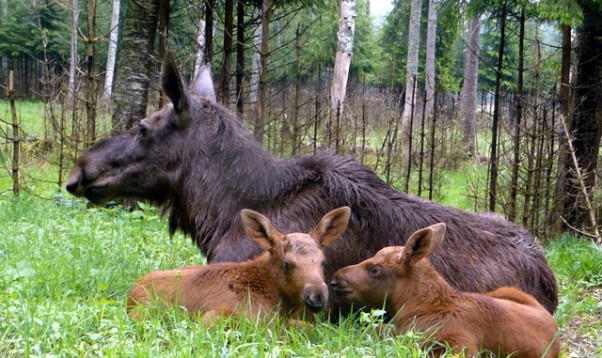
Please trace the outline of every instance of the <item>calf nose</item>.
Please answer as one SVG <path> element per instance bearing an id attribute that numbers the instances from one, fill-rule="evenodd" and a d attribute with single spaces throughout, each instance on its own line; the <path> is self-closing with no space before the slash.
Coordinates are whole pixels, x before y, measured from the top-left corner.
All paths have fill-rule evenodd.
<path id="1" fill-rule="evenodd" d="M 314 293 L 307 295 L 305 298 L 305 305 L 313 311 L 320 311 L 324 309 L 325 303 L 326 298 L 321 294 L 319 293 Z"/>

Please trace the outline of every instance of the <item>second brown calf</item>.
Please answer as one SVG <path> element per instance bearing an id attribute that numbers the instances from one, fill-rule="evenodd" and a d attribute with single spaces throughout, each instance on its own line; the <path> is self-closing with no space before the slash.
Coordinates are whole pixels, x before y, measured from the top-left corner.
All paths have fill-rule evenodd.
<path id="1" fill-rule="evenodd" d="M 530 295 L 511 287 L 502 287 L 486 294 L 460 292 L 451 287 L 434 268 L 426 257 L 438 249 L 445 234 L 445 224 L 437 224 L 415 232 L 408 240 L 406 246 L 392 246 L 381 249 L 375 256 L 356 265 L 345 267 L 336 272 L 331 283 L 337 295 L 356 305 L 371 308 L 385 308 L 388 313 L 395 314 L 394 321 L 398 334 L 413 328 L 429 333 L 436 341 L 446 343 L 457 351 L 464 351 L 472 357 L 482 350 L 487 350 L 499 356 L 504 356 L 513 353 L 512 357 L 558 357 L 560 348 L 557 338 L 558 328 L 552 315 Z M 435 355 L 440 354 L 442 349 L 433 346 Z"/>
<path id="2" fill-rule="evenodd" d="M 183 306 L 192 317 L 198 315 L 204 320 L 209 322 L 222 315 L 243 315 L 254 318 L 274 312 L 278 306 L 281 315 L 291 319 L 299 318 L 304 310 L 315 312 L 323 310 L 328 304 L 328 288 L 324 280 L 323 266 L 325 260 L 322 249 L 337 240 L 346 229 L 350 215 L 350 209 L 346 206 L 327 213 L 310 233 L 292 233 L 283 235 L 262 215 L 251 210 L 242 210 L 241 217 L 245 233 L 267 251 L 254 259 L 239 263 L 220 263 L 203 266 L 191 266 L 170 270 L 152 272 L 139 279 L 131 291 L 127 306 L 129 315 L 135 319 L 139 319 L 143 313 L 138 307 L 151 305 L 154 301 L 170 306 Z"/>

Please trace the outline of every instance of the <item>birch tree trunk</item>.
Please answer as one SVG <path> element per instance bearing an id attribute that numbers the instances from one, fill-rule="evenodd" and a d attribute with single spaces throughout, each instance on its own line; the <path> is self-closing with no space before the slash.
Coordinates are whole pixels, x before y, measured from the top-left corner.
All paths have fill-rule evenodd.
<path id="1" fill-rule="evenodd" d="M 71 36 L 71 44 L 70 61 L 68 83 L 67 103 L 75 108 L 74 101 L 75 97 L 76 81 L 76 72 L 79 60 L 77 51 L 78 37 L 78 30 L 79 12 L 80 14 L 79 5 L 79 0 L 72 0 L 72 13 Z"/>
<path id="2" fill-rule="evenodd" d="M 204 19 L 199 19 L 197 22 L 196 50 L 195 53 L 193 74 L 192 75 L 192 79 L 196 78 L 196 77 L 201 66 L 203 65 L 205 48 L 205 31 L 206 25 Z"/>
<path id="3" fill-rule="evenodd" d="M 476 14 L 473 18 L 469 20 L 468 26 L 467 47 L 465 57 L 464 77 L 463 86 L 460 98 L 460 114 L 463 125 L 463 141 L 465 145 L 465 152 L 473 158 L 475 158 L 476 124 L 476 104 L 478 75 L 480 29 L 481 25 L 480 14 Z"/>
<path id="4" fill-rule="evenodd" d="M 406 81 L 404 107 L 401 120 L 402 140 L 401 149 L 403 158 L 409 169 L 411 156 L 410 149 L 410 144 L 412 132 L 411 123 L 411 119 L 415 105 L 416 83 L 416 78 L 418 69 L 418 65 L 420 41 L 420 30 L 422 1 L 418 0 L 412 0 L 410 12 L 408 38 L 408 49 L 406 73 Z"/>
<path id="5" fill-rule="evenodd" d="M 120 54 L 117 60 L 118 64 L 115 79 L 115 87 L 112 98 L 114 109 L 112 120 L 113 132 L 118 133 L 132 126 L 135 121 L 145 117 L 147 104 L 151 70 L 153 66 L 151 53 L 153 53 L 158 20 L 159 0 L 130 0 L 126 11 L 122 39 L 120 45 Z"/>
<path id="6" fill-rule="evenodd" d="M 117 49 L 119 32 L 119 21 L 121 4 L 121 0 L 113 0 L 109 42 L 107 58 L 107 63 L 103 93 L 103 98 L 109 108 L 112 92 L 113 83 Z"/>
<path id="7" fill-rule="evenodd" d="M 340 116 L 342 113 L 345 96 L 348 77 L 352 56 L 355 27 L 356 7 L 355 0 L 340 0 L 339 25 L 337 36 L 338 42 L 331 87 L 331 109 Z"/>
<path id="8" fill-rule="evenodd" d="M 434 97 L 436 85 L 435 60 L 435 53 L 437 25 L 437 12 L 438 0 L 429 0 L 426 46 L 425 77 L 425 95 L 426 93 L 424 112 L 424 117 L 429 118 L 432 112 L 434 105 Z"/>

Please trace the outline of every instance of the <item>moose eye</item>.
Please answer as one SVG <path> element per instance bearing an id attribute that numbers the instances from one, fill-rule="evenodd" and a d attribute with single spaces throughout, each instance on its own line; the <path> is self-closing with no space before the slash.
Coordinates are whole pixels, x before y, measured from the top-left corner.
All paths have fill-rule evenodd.
<path id="1" fill-rule="evenodd" d="M 139 124 L 138 127 L 138 133 L 142 136 L 146 136 L 148 133 L 148 128 L 142 124 Z"/>

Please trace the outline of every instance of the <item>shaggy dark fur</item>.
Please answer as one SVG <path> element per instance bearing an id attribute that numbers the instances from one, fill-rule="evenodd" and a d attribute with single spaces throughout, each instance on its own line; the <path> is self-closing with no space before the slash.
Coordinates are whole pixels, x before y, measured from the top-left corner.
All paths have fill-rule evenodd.
<path id="1" fill-rule="evenodd" d="M 452 286 L 465 291 L 487 292 L 502 286 L 515 286 L 535 296 L 551 313 L 557 307 L 557 288 L 554 274 L 548 265 L 541 249 L 525 229 L 495 216 L 470 213 L 404 194 L 386 184 L 369 168 L 351 159 L 328 152 L 306 157 L 284 158 L 275 157 L 259 145 L 247 132 L 235 115 L 212 100 L 209 68 L 204 69 L 188 91 L 183 84 L 171 55 L 164 62 L 161 83 L 172 104 L 142 120 L 137 128 L 101 141 L 84 152 L 77 161 L 67 182 L 67 190 L 76 196 L 84 196 L 94 203 L 117 198 L 131 198 L 149 201 L 161 206 L 169 216 L 170 231 L 181 230 L 188 234 L 210 262 L 242 261 L 258 255 L 262 250 L 240 229 L 239 212 L 243 207 L 265 213 L 279 230 L 286 232 L 307 232 L 323 213 L 344 205 L 351 207 L 353 217 L 343 238 L 324 251 L 328 262 L 325 272 L 328 279 L 339 268 L 360 262 L 386 246 L 403 245 L 412 232 L 435 223 L 444 222 L 448 227 L 447 245 L 430 260 Z"/>

